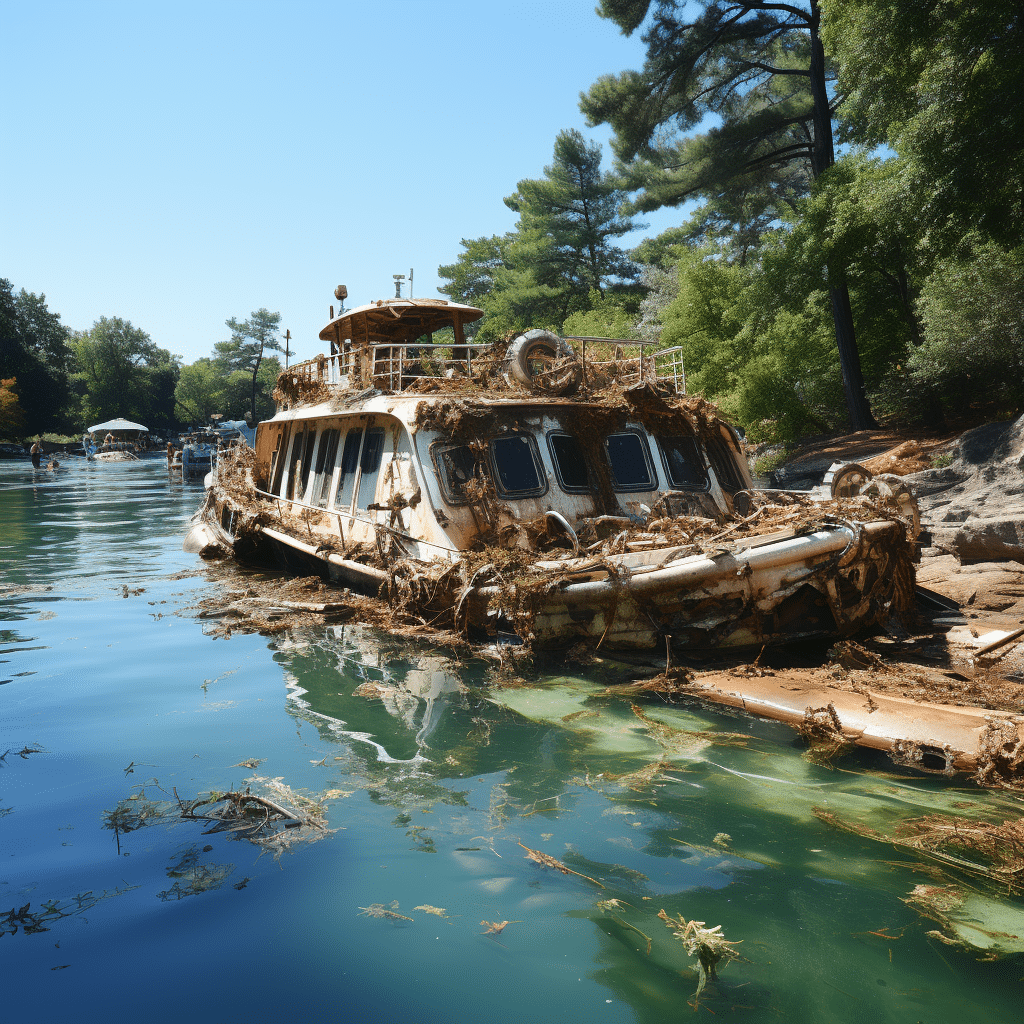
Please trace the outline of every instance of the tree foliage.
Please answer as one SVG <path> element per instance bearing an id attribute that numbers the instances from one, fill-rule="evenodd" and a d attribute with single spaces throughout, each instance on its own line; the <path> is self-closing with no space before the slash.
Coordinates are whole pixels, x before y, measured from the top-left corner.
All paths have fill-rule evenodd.
<path id="1" fill-rule="evenodd" d="M 23 426 L 30 434 L 69 427 L 69 406 L 71 395 L 68 376 L 70 357 L 68 345 L 69 331 L 60 321 L 59 315 L 49 311 L 44 295 L 36 295 L 23 289 L 16 293 L 8 280 L 0 278 L 0 378 L 16 378 L 19 407 L 23 415 Z"/>
<path id="2" fill-rule="evenodd" d="M 281 351 L 280 341 L 277 335 L 281 317 L 279 312 L 271 313 L 265 308 L 260 308 L 252 313 L 248 319 L 240 321 L 233 317 L 225 322 L 231 333 L 230 339 L 215 344 L 216 360 L 229 379 L 236 373 L 245 373 L 250 386 L 249 412 L 255 423 L 257 415 L 257 396 L 259 371 L 266 349 Z"/>
<path id="3" fill-rule="evenodd" d="M 83 386 L 83 418 L 88 421 L 123 417 L 140 421 L 151 427 L 165 427 L 173 424 L 173 393 L 180 361 L 167 350 L 159 348 L 145 331 L 118 317 L 100 317 L 90 331 L 74 334 L 71 344 L 76 366 L 75 378 Z"/>
<path id="4" fill-rule="evenodd" d="M 943 248 L 950 253 L 967 231 L 977 231 L 1006 246 L 1019 245 L 1024 229 L 1024 107 L 1018 99 L 1024 71 L 1024 28 L 1019 3 L 1012 0 L 963 3 L 946 0 L 830 0 L 822 33 L 838 68 L 840 93 L 846 97 L 841 110 L 843 138 L 864 145 L 888 144 L 902 157 L 901 176 L 912 206 L 926 231 L 937 234 Z"/>
<path id="5" fill-rule="evenodd" d="M 958 253 L 940 261 L 921 289 L 920 309 L 925 341 L 910 354 L 909 367 L 915 380 L 958 396 L 960 402 L 990 402 L 995 396 L 1017 408 L 1024 400 L 1024 246 L 1010 252 L 993 242 L 976 238 L 966 239 Z"/>
<path id="6" fill-rule="evenodd" d="M 601 147 L 587 142 L 578 130 L 561 131 L 555 141 L 553 163 L 544 168 L 543 178 L 521 180 L 504 204 L 520 215 L 514 232 L 461 242 L 464 249 L 454 264 L 439 266 L 438 275 L 447 282 L 440 290 L 457 301 L 479 306 L 487 313 L 478 335 L 480 339 L 493 339 L 510 331 L 545 325 L 558 331 L 568 315 L 589 309 L 592 293 L 601 299 L 633 290 L 637 269 L 614 240 L 636 227 L 631 220 L 618 214 L 625 196 L 615 176 L 601 170 Z"/>
<path id="7" fill-rule="evenodd" d="M 759 234 L 807 191 L 810 181 L 825 172 L 834 162 L 830 66 L 819 38 L 820 12 L 818 0 L 801 3 L 756 3 L 745 0 L 701 0 L 691 3 L 669 0 L 602 0 L 597 13 L 616 22 L 626 35 L 645 25 L 646 60 L 642 70 L 602 77 L 581 99 L 581 107 L 591 124 L 607 122 L 615 132 L 614 146 L 629 188 L 639 191 L 632 208 L 643 210 L 676 205 L 698 196 L 710 201 L 703 215 L 707 234 L 726 229 L 745 232 L 743 259 Z M 847 406 L 855 429 L 875 425 L 866 399 L 844 266 L 830 261 L 822 269 L 826 276 Z M 698 132 L 710 114 L 718 123 Z"/>
<path id="8" fill-rule="evenodd" d="M 24 432 L 25 422 L 24 413 L 20 405 L 17 393 L 17 382 L 15 378 L 0 379 L 0 438 L 16 438 Z"/>

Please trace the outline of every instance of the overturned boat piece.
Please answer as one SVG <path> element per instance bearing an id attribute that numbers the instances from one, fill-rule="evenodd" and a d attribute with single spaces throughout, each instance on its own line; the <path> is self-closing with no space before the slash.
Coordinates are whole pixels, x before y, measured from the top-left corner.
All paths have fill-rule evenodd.
<path id="1" fill-rule="evenodd" d="M 331 352 L 282 372 L 274 393 L 278 412 L 258 427 L 255 450 L 236 449 L 217 463 L 200 523 L 217 523 L 235 556 L 326 578 L 388 599 L 402 620 L 479 637 L 506 633 L 539 647 L 568 647 L 581 641 L 606 648 L 692 648 L 761 644 L 814 635 L 848 635 L 908 609 L 913 595 L 913 531 L 901 506 L 882 495 L 814 501 L 804 494 L 754 491 L 738 436 L 708 401 L 685 395 L 678 349 L 656 351 L 642 343 L 576 339 L 579 349 L 547 332 L 529 332 L 509 345 L 481 345 L 468 340 L 463 328 L 483 315 L 480 309 L 439 300 L 394 299 L 346 310 L 320 332 Z"/>

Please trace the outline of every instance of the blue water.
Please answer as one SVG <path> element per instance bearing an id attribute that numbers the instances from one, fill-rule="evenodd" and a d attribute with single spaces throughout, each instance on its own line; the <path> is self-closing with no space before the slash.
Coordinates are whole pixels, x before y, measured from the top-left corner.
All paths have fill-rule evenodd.
<path id="1" fill-rule="evenodd" d="M 746 746 L 700 745 L 683 754 L 663 751 L 623 700 L 600 695 L 600 685 L 630 679 L 626 667 L 545 664 L 534 689 L 494 690 L 489 662 L 352 624 L 219 638 L 197 603 L 251 578 L 237 567 L 207 567 L 179 546 L 202 489 L 169 479 L 163 461 L 98 465 L 72 459 L 58 474 L 34 473 L 28 463 L 0 463 L 0 756 L 0 891 L 0 959 L 6 1020 L 265 1021 L 672 1021 L 693 1013 L 693 963 L 656 915 L 660 909 L 721 926 L 742 954 L 701 997 L 700 1017 L 741 1021 L 1018 1021 L 1024 963 L 1014 957 L 991 964 L 927 936 L 934 927 L 900 900 L 928 877 L 923 861 L 821 823 L 815 805 L 864 821 L 910 817 L 966 802 L 1005 817 L 1020 817 L 1019 802 L 954 782 L 902 772 L 864 752 L 833 770 L 809 764 L 789 729 L 645 699 L 646 712 L 674 728 L 749 733 Z M 311 796 L 327 793 L 329 833 L 279 854 L 179 817 L 174 800 L 273 780 Z M 127 834 L 104 828 L 104 816 L 126 798 L 142 795 L 164 813 Z M 633 787 L 611 779 L 664 757 L 673 763 L 660 778 Z M 590 880 L 532 863 L 518 843 L 556 858 Z M 368 679 L 393 688 L 384 700 L 352 695 Z M 409 920 L 368 916 L 361 908 L 393 903 Z M 488 934 L 482 922 L 505 922 L 504 930 Z M 445 918 L 415 908 L 444 908 Z"/>

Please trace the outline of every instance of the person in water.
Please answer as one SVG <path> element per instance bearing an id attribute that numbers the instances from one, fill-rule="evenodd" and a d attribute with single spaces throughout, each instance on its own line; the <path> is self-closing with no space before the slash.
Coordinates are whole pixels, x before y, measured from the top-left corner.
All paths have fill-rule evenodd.
<path id="1" fill-rule="evenodd" d="M 36 470 L 42 468 L 41 461 L 42 452 L 43 452 L 41 444 L 41 435 L 31 447 L 30 452 L 33 466 Z"/>

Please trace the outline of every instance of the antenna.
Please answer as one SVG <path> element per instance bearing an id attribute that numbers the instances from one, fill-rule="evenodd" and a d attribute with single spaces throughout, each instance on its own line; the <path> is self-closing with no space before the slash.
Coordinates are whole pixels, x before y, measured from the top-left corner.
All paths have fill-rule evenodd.
<path id="1" fill-rule="evenodd" d="M 401 290 L 402 282 L 406 280 L 406 276 L 403 274 L 393 274 L 392 276 L 395 283 L 395 298 L 401 298 Z"/>
<path id="2" fill-rule="evenodd" d="M 286 361 L 285 366 L 287 368 L 289 364 L 290 348 L 290 342 L 291 338 L 290 329 L 286 329 L 285 334 L 286 347 L 285 350 Z"/>
<path id="3" fill-rule="evenodd" d="M 411 268 L 409 272 L 408 278 L 409 284 L 409 298 L 412 299 L 413 297 L 413 269 Z"/>

